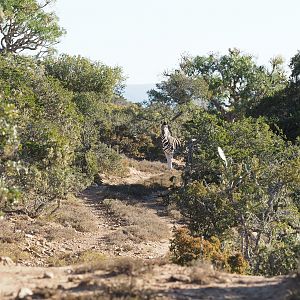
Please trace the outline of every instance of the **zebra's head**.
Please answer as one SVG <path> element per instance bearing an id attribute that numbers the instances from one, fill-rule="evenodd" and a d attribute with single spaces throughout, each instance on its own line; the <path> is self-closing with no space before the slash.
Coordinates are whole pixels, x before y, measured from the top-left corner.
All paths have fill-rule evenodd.
<path id="1" fill-rule="evenodd" d="M 171 130 L 169 126 L 166 121 L 164 121 L 161 126 L 161 133 L 162 135 L 167 136 L 171 135 Z"/>

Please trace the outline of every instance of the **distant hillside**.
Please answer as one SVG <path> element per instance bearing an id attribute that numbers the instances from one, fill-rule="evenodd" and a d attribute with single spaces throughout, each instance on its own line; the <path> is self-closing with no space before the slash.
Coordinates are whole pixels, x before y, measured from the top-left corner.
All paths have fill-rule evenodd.
<path id="1" fill-rule="evenodd" d="M 128 84 L 125 89 L 124 96 L 127 99 L 133 102 L 141 102 L 148 99 L 147 91 L 148 91 L 151 89 L 155 88 L 155 84 Z"/>

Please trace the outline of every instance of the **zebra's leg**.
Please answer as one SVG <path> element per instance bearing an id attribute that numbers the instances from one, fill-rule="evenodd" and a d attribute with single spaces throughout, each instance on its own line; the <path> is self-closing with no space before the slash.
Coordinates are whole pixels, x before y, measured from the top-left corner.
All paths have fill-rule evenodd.
<path id="1" fill-rule="evenodd" d="M 165 155 L 167 159 L 168 169 L 171 170 L 172 168 L 172 164 L 173 154 L 171 153 L 172 154 L 168 154 L 166 153 Z"/>

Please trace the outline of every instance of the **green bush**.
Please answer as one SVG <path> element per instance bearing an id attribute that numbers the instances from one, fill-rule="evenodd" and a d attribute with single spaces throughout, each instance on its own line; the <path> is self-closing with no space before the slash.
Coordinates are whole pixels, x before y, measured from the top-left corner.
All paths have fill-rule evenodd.
<path id="1" fill-rule="evenodd" d="M 19 146 L 19 139 L 16 125 L 17 111 L 13 105 L 6 102 L 0 99 L 0 213 L 2 208 L 8 208 L 14 205 L 17 201 L 20 195 L 19 190 L 16 185 L 21 169 L 21 165 L 18 159 L 17 153 Z"/>
<path id="2" fill-rule="evenodd" d="M 297 229 L 299 225 L 299 212 L 297 198 L 300 180 L 300 150 L 298 146 L 286 142 L 272 132 L 267 124 L 261 119 L 245 119 L 231 123 L 219 121 L 217 117 L 210 116 L 203 111 L 200 116 L 187 124 L 188 134 L 195 139 L 193 149 L 190 153 L 190 163 L 185 173 L 186 178 L 185 186 L 174 195 L 173 199 L 181 209 L 181 213 L 187 220 L 193 235 L 202 236 L 207 239 L 215 236 L 219 238 L 225 243 L 232 245 L 249 262 L 251 273 L 269 275 L 288 273 L 291 269 L 296 267 Z M 222 147 L 227 158 L 227 163 L 220 158 L 217 149 L 218 145 Z M 276 267 L 270 268 L 272 259 Z M 292 236 L 287 243 L 286 235 Z"/>
<path id="3" fill-rule="evenodd" d="M 97 172 L 110 172 L 123 171 L 121 157 L 107 146 L 101 143 L 103 136 L 95 124 L 101 118 L 97 115 L 103 107 L 104 102 L 99 99 L 112 94 L 119 77 L 119 71 L 103 66 L 95 66 L 95 73 L 81 74 L 82 78 L 97 75 L 97 68 L 103 68 L 101 80 L 96 85 L 97 94 L 93 91 L 87 93 L 88 97 L 84 98 L 84 94 L 71 89 L 76 80 L 71 78 L 66 89 L 62 82 L 45 72 L 44 65 L 31 58 L 9 55 L 2 55 L 0 59 L 0 82 L 2 87 L 1 98 L 6 99 L 7 104 L 1 103 L 0 122 L 2 136 L 0 137 L 1 167 L 1 206 L 15 201 L 16 196 L 20 195 L 19 207 L 33 216 L 40 212 L 49 202 L 65 198 L 68 193 L 78 191 L 90 183 Z M 19 176 L 18 161 L 26 167 L 27 172 Z M 103 121 L 107 117 L 104 112 L 101 116 Z M 78 60 L 83 63 L 88 63 L 84 60 Z M 118 76 L 114 79 L 108 76 Z M 16 109 L 19 113 L 16 118 Z M 84 103 L 87 98 L 91 100 Z M 90 112 L 95 112 L 91 117 Z M 91 83 L 91 89 L 95 84 Z M 99 87 L 103 84 L 103 90 Z"/>
<path id="4" fill-rule="evenodd" d="M 92 177 L 99 173 L 103 173 L 117 175 L 123 175 L 127 172 L 126 166 L 122 162 L 122 158 L 114 149 L 110 148 L 102 143 L 97 144 L 99 145 L 94 145 L 90 150 L 86 152 L 85 157 L 87 164 L 88 172 Z"/>

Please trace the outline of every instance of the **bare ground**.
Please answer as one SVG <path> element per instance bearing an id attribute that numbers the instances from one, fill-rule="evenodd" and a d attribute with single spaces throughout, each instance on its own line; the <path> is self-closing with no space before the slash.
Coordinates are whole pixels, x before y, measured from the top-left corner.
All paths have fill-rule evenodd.
<path id="1" fill-rule="evenodd" d="M 38 222 L 27 217 L 15 216 L 4 221 L 11 226 L 7 230 L 13 229 L 14 240 L 3 243 L 0 249 L 0 256 L 10 256 L 14 262 L 4 260 L 0 261 L 0 299 L 92 299 L 291 299 L 300 299 L 298 292 L 299 279 L 289 276 L 279 276 L 271 278 L 220 273 L 204 265 L 192 268 L 182 267 L 169 263 L 168 258 L 169 240 L 172 228 L 177 221 L 166 214 L 166 210 L 162 203 L 162 197 L 167 191 L 167 186 L 175 185 L 174 178 L 179 178 L 178 170 L 171 173 L 157 163 L 153 165 L 143 161 L 142 167 L 131 166 L 129 174 L 126 178 L 110 177 L 103 177 L 103 184 L 88 188 L 74 201 L 64 203 L 55 218 L 46 217 Z M 79 221 L 85 219 L 78 225 L 74 215 L 79 212 Z M 157 225 L 157 229 L 149 231 L 148 229 Z M 141 220 L 135 216 L 141 214 Z M 79 225 L 85 225 L 81 229 Z"/>

